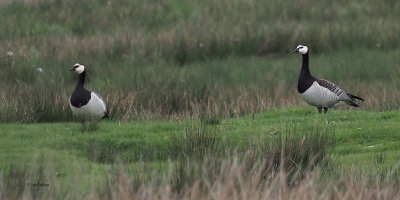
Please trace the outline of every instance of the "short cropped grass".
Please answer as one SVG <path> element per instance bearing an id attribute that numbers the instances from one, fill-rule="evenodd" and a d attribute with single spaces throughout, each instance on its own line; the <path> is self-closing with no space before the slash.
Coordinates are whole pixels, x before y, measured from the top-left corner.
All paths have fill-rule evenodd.
<path id="1" fill-rule="evenodd" d="M 203 122 L 173 121 L 139 121 L 131 123 L 117 122 L 100 122 L 98 131 L 81 133 L 79 123 L 55 123 L 33 124 L 26 125 L 22 124 L 1 124 L 1 145 L 6 153 L 1 155 L 3 160 L 1 164 L 3 168 L 12 163 L 28 163 L 34 158 L 33 154 L 40 152 L 49 155 L 53 154 L 57 156 L 72 155 L 98 163 L 113 163 L 118 158 L 125 162 L 135 162 L 141 160 L 169 160 L 168 154 L 185 154 L 189 147 L 207 145 L 216 146 L 220 143 L 229 144 L 238 148 L 242 145 L 246 145 L 249 141 L 268 140 L 290 134 L 310 134 L 314 132 L 323 132 L 334 135 L 336 142 L 334 156 L 343 166 L 348 167 L 355 163 L 354 157 L 365 166 L 372 165 L 376 160 L 378 154 L 382 153 L 380 163 L 390 165 L 396 164 L 396 158 L 400 151 L 398 141 L 400 136 L 398 131 L 400 128 L 398 111 L 382 112 L 355 110 L 350 111 L 342 110 L 330 110 L 327 115 L 319 115 L 316 110 L 310 107 L 275 110 L 238 118 L 221 120 L 218 124 L 207 124 Z M 183 141 L 172 143 L 171 139 L 185 133 L 206 132 L 206 135 L 188 135 Z M 195 142 L 203 142 L 197 144 L 193 143 L 183 144 L 190 141 Z M 205 126 L 199 126 L 202 122 Z M 276 135 L 270 135 L 276 131 Z M 172 149 L 174 152 L 166 152 Z"/>

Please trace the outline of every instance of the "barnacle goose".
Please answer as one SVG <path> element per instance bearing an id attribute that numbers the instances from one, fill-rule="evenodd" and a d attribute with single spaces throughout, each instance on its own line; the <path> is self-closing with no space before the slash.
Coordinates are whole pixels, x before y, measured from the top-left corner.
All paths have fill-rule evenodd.
<path id="1" fill-rule="evenodd" d="M 303 99 L 309 104 L 313 106 L 317 107 L 319 114 L 324 108 L 324 113 L 326 113 L 328 109 L 342 102 L 355 107 L 360 107 L 357 103 L 358 100 L 365 101 L 361 98 L 346 92 L 341 89 L 334 84 L 326 80 L 314 77 L 310 74 L 309 65 L 309 52 L 308 47 L 303 45 L 299 45 L 293 52 L 297 52 L 301 53 L 303 58 L 301 71 L 299 76 L 298 83 L 298 91 Z"/>
<path id="2" fill-rule="evenodd" d="M 86 75 L 86 71 L 84 66 L 78 63 L 69 70 L 74 71 L 79 74 L 79 79 L 74 91 L 71 96 L 69 101 L 71 110 L 76 117 L 83 122 L 88 121 L 97 120 L 103 118 L 108 118 L 108 111 L 104 102 L 100 95 L 92 91 L 90 91 L 84 88 L 84 84 Z"/>

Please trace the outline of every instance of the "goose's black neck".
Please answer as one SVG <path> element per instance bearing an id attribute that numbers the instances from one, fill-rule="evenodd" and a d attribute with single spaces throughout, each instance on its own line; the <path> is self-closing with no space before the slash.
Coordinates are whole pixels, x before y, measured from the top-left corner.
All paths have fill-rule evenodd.
<path id="1" fill-rule="evenodd" d="M 70 100 L 70 102 L 72 106 L 80 108 L 82 106 L 86 105 L 89 101 L 91 98 L 91 93 L 89 90 L 85 89 L 83 85 L 84 85 L 86 75 L 86 71 L 83 71 L 83 72 L 79 74 L 79 79 L 75 89 L 72 94 Z"/>
<path id="2" fill-rule="evenodd" d="M 83 72 L 79 74 L 79 79 L 76 87 L 83 87 L 84 83 L 85 83 L 86 71 L 87 70 L 83 71 Z"/>
<path id="3" fill-rule="evenodd" d="M 315 79 L 311 76 L 309 68 L 309 54 L 307 51 L 307 53 L 302 55 L 302 66 L 298 81 L 298 91 L 299 93 L 303 93 L 313 84 L 314 80 Z"/>
<path id="4" fill-rule="evenodd" d="M 301 74 L 308 75 L 310 75 L 309 64 L 309 54 L 307 51 L 307 53 L 302 55 L 302 65 Z"/>

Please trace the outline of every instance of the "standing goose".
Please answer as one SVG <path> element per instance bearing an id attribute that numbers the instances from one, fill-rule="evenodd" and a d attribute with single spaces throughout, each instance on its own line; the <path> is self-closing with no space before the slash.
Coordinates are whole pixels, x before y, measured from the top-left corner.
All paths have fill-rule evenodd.
<path id="1" fill-rule="evenodd" d="M 85 121 L 98 120 L 102 118 L 108 118 L 108 111 L 105 104 L 100 95 L 94 92 L 88 90 L 84 88 L 84 84 L 86 75 L 86 71 L 84 66 L 78 63 L 69 70 L 74 71 L 79 74 L 79 79 L 74 91 L 71 96 L 69 101 L 71 110 L 75 116 L 83 122 Z"/>
<path id="2" fill-rule="evenodd" d="M 298 91 L 303 99 L 310 105 L 317 107 L 319 114 L 324 108 L 324 113 L 326 113 L 328 109 L 336 105 L 340 102 L 343 102 L 351 106 L 358 107 L 357 100 L 365 101 L 361 98 L 346 92 L 341 89 L 334 84 L 326 80 L 314 77 L 310 74 L 309 65 L 309 56 L 308 47 L 303 45 L 299 45 L 293 52 L 297 52 L 301 53 L 303 58 L 301 71 L 299 76 L 298 83 Z"/>

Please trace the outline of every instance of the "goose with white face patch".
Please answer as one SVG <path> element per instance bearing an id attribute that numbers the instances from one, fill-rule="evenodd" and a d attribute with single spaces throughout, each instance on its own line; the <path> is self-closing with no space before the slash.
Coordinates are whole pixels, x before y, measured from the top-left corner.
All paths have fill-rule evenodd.
<path id="1" fill-rule="evenodd" d="M 88 90 L 84 88 L 84 84 L 86 75 L 86 71 L 84 66 L 78 63 L 69 70 L 72 71 L 78 72 L 79 76 L 78 82 L 69 100 L 71 110 L 76 117 L 83 122 L 88 121 L 98 120 L 102 118 L 108 118 L 108 113 L 106 105 L 100 95 L 94 92 Z"/>
<path id="2" fill-rule="evenodd" d="M 361 98 L 346 92 L 341 89 L 334 84 L 326 80 L 321 79 L 314 77 L 310 74 L 309 65 L 309 51 L 308 47 L 303 45 L 299 45 L 293 52 L 297 52 L 301 53 L 303 58 L 301 71 L 299 76 L 298 83 L 298 91 L 303 99 L 310 105 L 317 107 L 319 114 L 324 108 L 324 113 L 326 113 L 328 109 L 342 102 L 355 107 L 359 107 L 358 101 L 365 101 Z"/>

